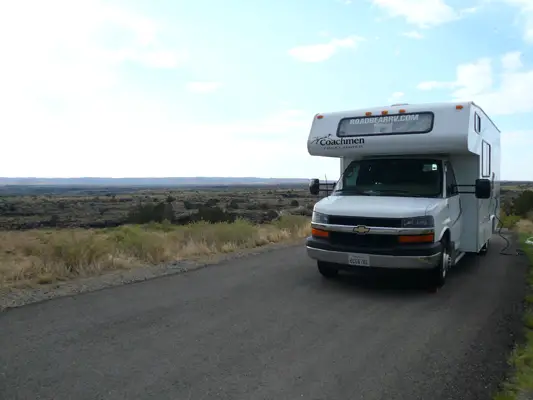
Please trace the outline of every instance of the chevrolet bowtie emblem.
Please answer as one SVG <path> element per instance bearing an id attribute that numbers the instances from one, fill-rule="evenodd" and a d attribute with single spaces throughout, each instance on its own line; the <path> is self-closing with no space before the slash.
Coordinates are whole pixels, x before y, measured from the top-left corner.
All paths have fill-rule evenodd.
<path id="1" fill-rule="evenodd" d="M 361 234 L 365 234 L 369 232 L 370 230 L 371 229 L 365 226 L 359 225 L 361 226 L 356 226 L 353 230 L 354 233 Z"/>

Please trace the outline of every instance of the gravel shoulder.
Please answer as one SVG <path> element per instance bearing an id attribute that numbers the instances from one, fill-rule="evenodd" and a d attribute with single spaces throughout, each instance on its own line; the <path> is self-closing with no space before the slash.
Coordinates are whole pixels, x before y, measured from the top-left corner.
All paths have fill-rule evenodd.
<path id="1" fill-rule="evenodd" d="M 276 399 L 453 400 L 490 399 L 507 370 L 507 356 L 520 329 L 527 263 L 524 258 L 498 254 L 504 244 L 500 238 L 495 238 L 486 257 L 467 257 L 450 275 L 446 286 L 438 293 L 430 294 L 416 286 L 413 276 L 390 274 L 379 277 L 343 276 L 335 281 L 323 281 L 301 245 L 276 249 L 250 257 L 226 260 L 214 266 L 190 272 L 9 309 L 0 314 L 0 391 L 5 399 L 233 399 Z"/>

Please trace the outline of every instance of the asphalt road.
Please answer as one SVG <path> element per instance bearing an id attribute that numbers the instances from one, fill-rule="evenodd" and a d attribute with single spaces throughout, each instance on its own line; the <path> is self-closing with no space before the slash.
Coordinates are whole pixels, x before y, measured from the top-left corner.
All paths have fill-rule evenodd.
<path id="1" fill-rule="evenodd" d="M 511 333 L 520 329 L 521 299 L 524 293 L 525 264 L 521 258 L 498 255 L 504 241 L 495 237 L 488 256 L 463 259 L 442 290 L 432 294 L 410 283 L 413 277 L 390 275 L 378 278 L 342 277 L 336 281 L 323 280 L 301 247 L 288 248 L 187 273 L 27 306 L 0 313 L 0 399 L 156 399 L 160 400 L 243 399 L 337 399 L 341 400 L 372 399 L 488 400 L 506 370 L 506 357 L 513 340 Z"/>

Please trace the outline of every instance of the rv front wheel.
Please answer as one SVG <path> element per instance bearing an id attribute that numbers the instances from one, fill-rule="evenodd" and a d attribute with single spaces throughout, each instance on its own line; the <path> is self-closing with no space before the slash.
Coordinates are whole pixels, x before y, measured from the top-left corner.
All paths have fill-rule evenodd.
<path id="1" fill-rule="evenodd" d="M 432 288 L 439 288 L 444 285 L 446 280 L 447 274 L 451 268 L 452 260 L 450 253 L 449 245 L 447 241 L 443 240 L 441 243 L 441 255 L 440 260 L 438 266 L 432 269 L 430 273 L 430 284 Z"/>
<path id="2" fill-rule="evenodd" d="M 339 272 L 337 268 L 328 263 L 322 262 L 318 261 L 320 262 L 317 262 L 318 268 L 319 271 L 322 276 L 329 279 L 334 278 L 338 275 Z"/>

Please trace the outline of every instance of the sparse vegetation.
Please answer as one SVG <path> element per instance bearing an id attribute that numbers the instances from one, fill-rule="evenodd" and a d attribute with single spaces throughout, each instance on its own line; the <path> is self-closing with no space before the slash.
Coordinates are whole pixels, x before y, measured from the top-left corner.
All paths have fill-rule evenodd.
<path id="1" fill-rule="evenodd" d="M 0 285 L 22 287 L 33 284 L 45 284 L 77 277 L 98 274 L 109 270 L 136 267 L 207 256 L 301 238 L 309 234 L 310 225 L 308 217 L 296 216 L 285 216 L 270 224 L 257 225 L 240 218 L 233 223 L 216 223 L 200 222 L 183 226 L 173 224 L 168 221 L 143 225 L 126 225 L 115 228 L 95 229 L 35 230 L 0 232 Z"/>
<path id="2" fill-rule="evenodd" d="M 517 229 L 520 235 L 520 240 L 523 248 L 530 262 L 530 268 L 528 272 L 528 283 L 529 289 L 525 301 L 525 311 L 523 319 L 525 338 L 525 342 L 516 346 L 510 356 L 509 363 L 512 369 L 512 374 L 509 378 L 503 385 L 502 390 L 493 398 L 496 400 L 523 400 L 532 398 L 533 394 L 533 246 L 525 243 L 526 239 L 533 234 L 533 221 L 519 221 L 523 223 L 517 225 Z"/>
<path id="3" fill-rule="evenodd" d="M 533 191 L 531 190 L 522 188 L 518 191 L 512 191 L 507 188 L 502 189 L 502 204 L 500 218 L 502 227 L 511 229 L 515 228 L 517 224 L 526 225 L 533 219 Z M 525 227 L 522 226 L 522 232 Z"/>
<path id="4" fill-rule="evenodd" d="M 523 325 L 525 339 L 524 343 L 517 344 L 511 354 L 509 360 L 512 374 L 503 384 L 502 389 L 495 395 L 494 400 L 525 400 L 533 397 L 533 246 L 525 243 L 527 239 L 533 235 L 533 197 L 532 184 L 526 182 L 519 185 L 512 185 L 502 186 L 501 195 L 502 204 L 500 218 L 502 227 L 515 231 L 519 236 L 522 247 L 529 260 L 530 266 L 527 279 L 528 287 L 528 293 L 525 300 L 525 310 L 523 318 Z"/>
<path id="5" fill-rule="evenodd" d="M 0 198 L 0 285 L 18 287 L 35 284 L 45 284 L 77 277 L 98 274 L 109 270 L 129 268 L 208 256 L 305 237 L 309 230 L 309 217 L 316 198 L 309 195 L 306 188 L 289 189 L 270 187 L 254 188 L 186 189 L 182 190 L 121 188 L 116 192 L 88 189 L 64 189 L 60 193 L 56 187 L 52 193 L 43 193 L 41 188 L 36 194 L 14 195 L 7 193 Z"/>
<path id="6" fill-rule="evenodd" d="M 278 188 L 272 187 L 260 188 L 246 187 L 189 189 L 103 188 L 68 189 L 50 188 L 48 193 L 42 188 L 36 188 L 34 194 L 29 187 L 23 195 L 17 194 L 21 189 L 10 192 L 5 188 L 0 189 L 0 230 L 20 230 L 50 228 L 98 228 L 115 227 L 126 224 L 138 224 L 168 220 L 175 224 L 186 224 L 199 221 L 218 222 L 224 221 L 229 222 L 242 218 L 255 223 L 267 223 L 279 217 L 278 212 L 286 210 L 290 213 L 299 206 L 309 210 L 316 201 L 316 197 L 311 196 L 305 186 L 298 188 Z M 310 211 L 304 212 L 298 210 L 297 215 L 310 215 Z"/>
<path id="7" fill-rule="evenodd" d="M 523 319 L 525 334 L 525 339 L 524 343 L 517 345 L 511 355 L 509 361 L 513 374 L 504 384 L 502 390 L 495 396 L 495 400 L 520 400 L 530 398 L 533 394 L 533 246 L 526 243 L 527 239 L 533 235 L 533 191 L 520 186 L 518 191 L 507 191 L 507 198 L 503 202 L 502 226 L 515 230 L 519 234 L 522 247 L 531 264 L 528 273 L 528 293 L 525 300 L 525 311 Z"/>

